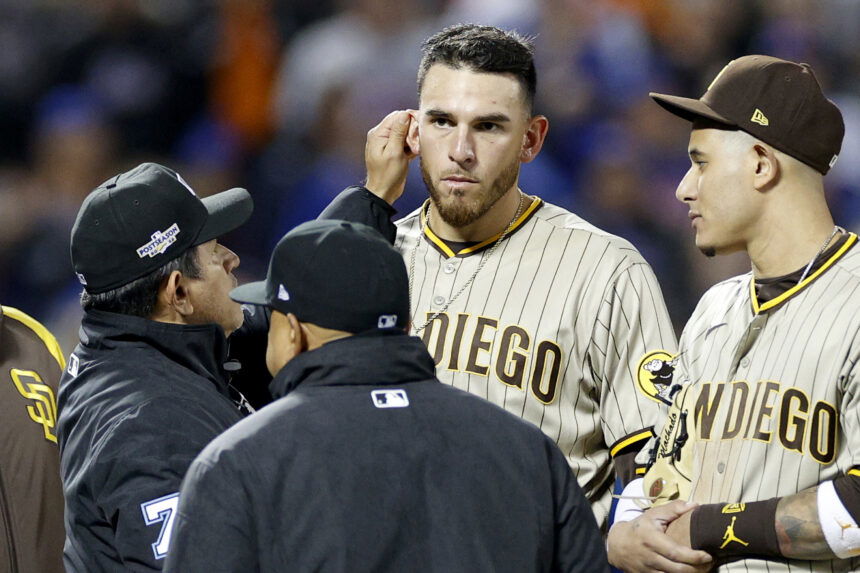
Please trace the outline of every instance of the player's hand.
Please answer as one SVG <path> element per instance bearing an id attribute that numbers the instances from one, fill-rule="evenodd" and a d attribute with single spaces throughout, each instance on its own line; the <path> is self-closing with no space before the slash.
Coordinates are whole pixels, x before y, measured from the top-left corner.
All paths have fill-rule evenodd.
<path id="1" fill-rule="evenodd" d="M 666 534 L 679 545 L 686 547 L 691 547 L 691 537 L 690 533 L 692 510 L 691 510 L 684 513 L 674 520 L 670 522 L 666 530 Z"/>
<path id="2" fill-rule="evenodd" d="M 609 560 L 612 565 L 628 573 L 703 573 L 710 570 L 713 564 L 713 559 L 708 553 L 692 549 L 678 543 L 665 532 L 671 523 L 690 512 L 697 505 L 679 501 L 675 501 L 668 504 L 650 509 L 634 520 L 615 524 L 611 529 L 608 536 L 607 545 Z"/>
<path id="3" fill-rule="evenodd" d="M 373 193 L 390 204 L 397 200 L 404 191 L 409 161 L 418 155 L 407 144 L 407 135 L 413 120 L 414 110 L 398 110 L 389 114 L 377 125 L 368 132 L 365 150 L 365 160 L 367 171 L 367 181 L 365 187 Z"/>

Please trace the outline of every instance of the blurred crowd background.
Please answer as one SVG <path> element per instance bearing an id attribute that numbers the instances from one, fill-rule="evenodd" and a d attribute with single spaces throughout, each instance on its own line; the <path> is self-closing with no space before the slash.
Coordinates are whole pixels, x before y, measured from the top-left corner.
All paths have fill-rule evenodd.
<path id="1" fill-rule="evenodd" d="M 729 59 L 758 52 L 812 64 L 826 92 L 841 107 L 848 128 L 840 160 L 826 180 L 830 204 L 839 224 L 856 231 L 860 217 L 860 1 L 851 0 L 0 0 L 0 301 L 34 315 L 56 333 L 67 353 L 76 342 L 80 291 L 69 262 L 69 231 L 80 203 L 92 189 L 112 175 L 147 160 L 173 166 L 202 196 L 239 185 L 251 191 L 257 207 L 250 223 L 223 241 L 241 256 L 240 281 L 262 277 L 271 248 L 285 231 L 317 214 L 339 190 L 362 180 L 365 133 L 391 110 L 416 106 L 415 76 L 422 39 L 447 25 L 463 21 L 497 25 L 536 37 L 538 76 L 537 110 L 551 119 L 548 140 L 538 160 L 522 168 L 521 187 L 632 241 L 654 267 L 678 330 L 703 291 L 717 280 L 749 269 L 743 254 L 708 260 L 695 250 L 685 208 L 674 199 L 674 189 L 688 167 L 686 149 L 689 127 L 650 102 L 649 90 L 698 97 Z M 397 209 L 404 214 L 418 206 L 426 194 L 416 170 Z M 348 269 L 332 269 L 333 278 L 342 279 Z"/>

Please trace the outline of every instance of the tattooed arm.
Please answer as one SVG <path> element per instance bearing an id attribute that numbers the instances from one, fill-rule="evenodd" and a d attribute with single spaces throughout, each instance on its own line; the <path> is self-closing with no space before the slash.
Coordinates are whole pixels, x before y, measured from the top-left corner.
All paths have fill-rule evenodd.
<path id="1" fill-rule="evenodd" d="M 820 520 L 817 500 L 818 492 L 818 485 L 798 493 L 781 498 L 777 505 L 775 519 L 775 527 L 780 553 L 785 557 L 808 560 L 821 559 L 832 559 L 836 557 L 825 539 Z"/>
<path id="2" fill-rule="evenodd" d="M 669 524 L 666 534 L 680 544 L 705 551 L 719 559 L 750 556 L 816 560 L 843 558 L 860 555 L 860 529 L 856 516 L 860 514 L 860 477 L 852 470 L 849 474 L 788 496 L 743 504 L 708 504 L 700 506 Z M 763 527 L 765 523 L 773 523 L 773 528 Z"/>

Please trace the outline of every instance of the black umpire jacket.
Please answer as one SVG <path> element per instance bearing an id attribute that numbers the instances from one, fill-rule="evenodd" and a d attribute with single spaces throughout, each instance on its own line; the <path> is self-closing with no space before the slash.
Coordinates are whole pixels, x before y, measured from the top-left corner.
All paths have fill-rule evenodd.
<path id="1" fill-rule="evenodd" d="M 61 381 L 58 402 L 59 417 L 58 432 L 65 503 L 66 540 L 64 558 L 67 572 L 138 571 L 160 570 L 168 547 L 180 483 L 194 457 L 216 436 L 244 417 L 230 396 L 224 364 L 227 356 L 227 343 L 221 328 L 215 325 L 183 326 L 106 312 L 87 311 L 81 324 L 81 343 L 76 347 Z"/>
<path id="2" fill-rule="evenodd" d="M 405 334 L 372 332 L 331 342 L 294 358 L 277 375 L 270 386 L 277 401 L 230 429 L 207 447 L 190 468 L 183 489 L 165 571 L 273 572 L 292 571 L 384 572 L 569 571 L 594 573 L 608 570 L 603 545 L 594 517 L 561 451 L 539 429 L 481 398 L 437 382 L 432 359 L 420 339 Z"/>

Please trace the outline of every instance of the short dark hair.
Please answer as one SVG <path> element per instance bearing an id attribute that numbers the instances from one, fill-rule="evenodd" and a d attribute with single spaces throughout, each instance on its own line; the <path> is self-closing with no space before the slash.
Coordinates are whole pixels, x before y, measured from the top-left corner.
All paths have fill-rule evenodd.
<path id="1" fill-rule="evenodd" d="M 159 289 L 163 281 L 168 278 L 173 271 L 179 271 L 188 278 L 196 279 L 202 276 L 196 246 L 187 250 L 181 255 L 166 263 L 161 267 L 129 283 L 102 293 L 92 294 L 84 290 L 81 295 L 81 304 L 84 310 L 98 310 L 146 318 L 150 318 L 155 310 Z"/>
<path id="2" fill-rule="evenodd" d="M 524 89 L 527 107 L 531 115 L 533 110 L 537 79 L 534 61 L 534 47 L 531 39 L 512 31 L 507 31 L 496 27 L 471 24 L 458 24 L 444 29 L 426 40 L 422 46 L 422 58 L 419 68 L 417 81 L 419 98 L 421 93 L 425 77 L 430 67 L 438 63 L 456 69 L 464 67 L 473 71 L 502 74 L 512 74 L 521 84 Z"/>

